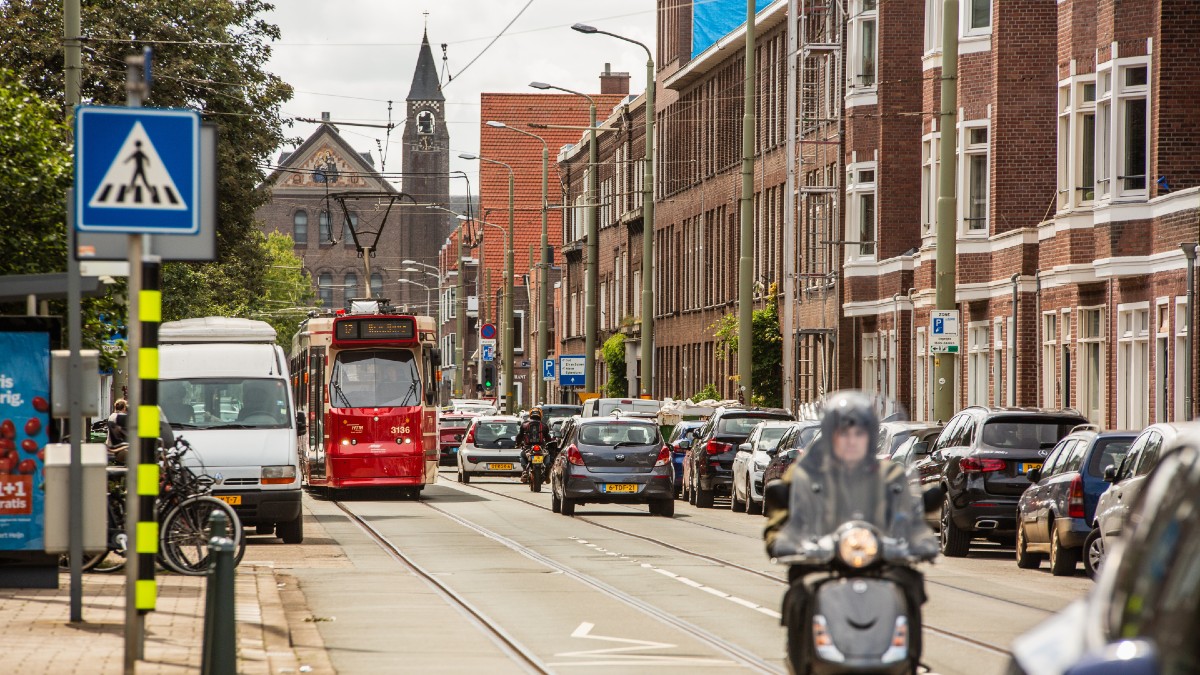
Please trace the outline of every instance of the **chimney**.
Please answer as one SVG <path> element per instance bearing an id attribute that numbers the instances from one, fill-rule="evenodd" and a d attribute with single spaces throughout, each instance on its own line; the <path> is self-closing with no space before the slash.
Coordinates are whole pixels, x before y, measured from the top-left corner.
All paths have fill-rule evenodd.
<path id="1" fill-rule="evenodd" d="M 604 71 L 600 76 L 600 93 L 604 95 L 612 94 L 619 95 L 629 95 L 630 74 L 626 72 L 611 72 L 611 63 L 606 63 Z"/>
<path id="2" fill-rule="evenodd" d="M 321 121 L 324 123 L 329 123 L 330 121 L 330 113 L 328 112 L 321 112 Z"/>

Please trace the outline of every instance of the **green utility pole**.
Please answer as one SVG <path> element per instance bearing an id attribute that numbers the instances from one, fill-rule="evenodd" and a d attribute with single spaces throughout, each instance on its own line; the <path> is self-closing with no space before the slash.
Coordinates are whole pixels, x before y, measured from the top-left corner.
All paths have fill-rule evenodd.
<path id="1" fill-rule="evenodd" d="M 505 305 L 504 362 L 503 371 L 505 396 L 506 402 L 505 406 L 506 414 L 515 414 L 515 388 L 513 372 L 515 355 L 514 344 L 514 202 L 514 173 L 510 165 L 501 164 L 507 168 L 509 174 L 508 187 L 508 219 L 507 246 L 505 252 Z"/>
<path id="2" fill-rule="evenodd" d="M 936 306 L 938 310 L 954 310 L 956 306 L 956 220 L 957 202 L 955 193 L 957 168 L 956 137 L 957 104 L 958 0 L 943 0 L 943 47 L 941 63 L 940 163 L 936 240 Z M 957 368 L 957 354 L 935 354 L 934 418 L 946 422 L 953 416 Z"/>
<path id="3" fill-rule="evenodd" d="M 541 378 L 541 360 L 548 358 L 549 334 L 549 323 L 548 282 L 551 263 L 548 236 L 548 146 L 542 138 L 542 145 L 542 196 L 541 219 L 541 247 L 538 304 L 538 354 L 534 369 L 537 374 L 537 399 L 535 403 L 540 405 L 546 403 L 547 382 Z"/>
<path id="4" fill-rule="evenodd" d="M 753 358 L 753 267 L 754 227 L 753 216 L 756 72 L 755 45 L 755 0 L 747 0 L 747 12 L 745 58 L 745 81 L 742 150 L 742 186 L 740 202 L 740 237 L 738 323 L 738 370 L 741 390 L 744 402 L 750 404 L 753 388 L 752 376 Z"/>
<path id="5" fill-rule="evenodd" d="M 454 384 L 455 396 L 461 399 L 464 395 L 464 386 L 466 359 L 466 334 L 467 330 L 465 276 L 465 244 L 464 240 L 466 233 L 465 224 L 460 224 L 458 231 L 458 275 L 456 287 L 456 349 L 457 353 Z"/>
<path id="6" fill-rule="evenodd" d="M 598 161 L 597 132 L 597 113 L 595 103 L 589 98 L 590 127 L 589 144 L 589 159 L 586 188 L 589 207 L 587 212 L 586 257 L 587 263 L 585 289 L 585 374 L 584 392 L 596 392 L 596 368 L 595 359 L 597 347 L 598 271 L 599 246 L 598 229 L 599 205 L 596 192 Z"/>

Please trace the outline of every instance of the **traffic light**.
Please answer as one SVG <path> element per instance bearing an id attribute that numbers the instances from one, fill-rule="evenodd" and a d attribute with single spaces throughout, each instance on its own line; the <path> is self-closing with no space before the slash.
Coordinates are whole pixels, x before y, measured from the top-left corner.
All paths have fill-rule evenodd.
<path id="1" fill-rule="evenodd" d="M 494 362 L 484 362 L 483 367 L 482 383 L 485 391 L 491 394 L 494 390 L 496 385 L 496 370 Z"/>

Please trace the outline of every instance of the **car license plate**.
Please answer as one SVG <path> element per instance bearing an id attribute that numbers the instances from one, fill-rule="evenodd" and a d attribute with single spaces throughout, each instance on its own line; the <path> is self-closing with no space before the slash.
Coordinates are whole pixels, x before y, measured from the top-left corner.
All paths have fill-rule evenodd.
<path id="1" fill-rule="evenodd" d="M 217 499 L 222 501 L 232 506 L 237 506 L 242 504 L 242 495 L 212 495 Z"/>
<path id="2" fill-rule="evenodd" d="M 545 458 L 541 455 L 534 455 L 532 458 L 533 463 L 538 464 L 539 464 L 543 463 L 544 459 Z"/>
<path id="3" fill-rule="evenodd" d="M 605 492 L 610 493 L 636 493 L 638 488 L 637 484 L 605 484 Z"/>
<path id="4" fill-rule="evenodd" d="M 1022 463 L 1020 466 L 1020 473 L 1023 475 L 1028 473 L 1028 471 L 1035 469 L 1041 469 L 1043 465 L 1042 463 Z"/>
<path id="5" fill-rule="evenodd" d="M 513 463 L 490 463 L 489 466 L 489 470 L 496 471 L 509 471 L 513 470 Z"/>

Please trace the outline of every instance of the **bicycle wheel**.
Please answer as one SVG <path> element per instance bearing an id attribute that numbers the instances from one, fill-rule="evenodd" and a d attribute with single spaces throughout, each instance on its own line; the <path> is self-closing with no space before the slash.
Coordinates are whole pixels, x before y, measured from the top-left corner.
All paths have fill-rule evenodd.
<path id="1" fill-rule="evenodd" d="M 231 537 L 235 543 L 235 564 L 239 563 L 244 553 L 245 539 L 241 524 L 233 508 L 224 502 L 208 496 L 196 496 L 188 499 L 171 509 L 162 521 L 160 546 L 163 564 L 169 569 L 183 575 L 202 575 L 207 571 L 211 554 L 209 545 L 212 535 L 209 525 L 210 516 L 217 511 L 225 512 L 231 527 Z"/>

